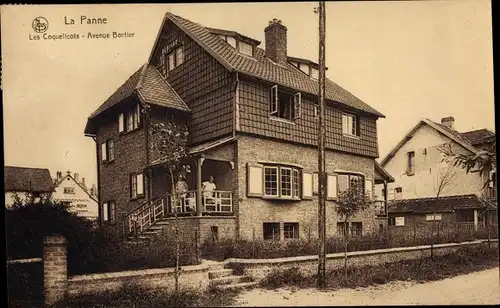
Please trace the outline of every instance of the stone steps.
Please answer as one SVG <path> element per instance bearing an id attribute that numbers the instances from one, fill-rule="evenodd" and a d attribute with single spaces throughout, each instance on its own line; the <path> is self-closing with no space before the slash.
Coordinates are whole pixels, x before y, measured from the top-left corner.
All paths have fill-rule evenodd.
<path id="1" fill-rule="evenodd" d="M 233 274 L 233 270 L 231 269 L 226 269 L 222 268 L 224 269 L 217 269 L 210 271 L 209 272 L 209 277 L 210 279 L 214 279 L 218 278 L 225 277 L 229 276 Z"/>
<path id="2" fill-rule="evenodd" d="M 210 279 L 210 285 L 213 286 L 225 285 L 232 284 L 232 285 L 241 283 L 245 282 L 249 282 L 250 278 L 246 276 L 243 276 L 231 275 L 229 276 L 221 277 Z"/>
<path id="3" fill-rule="evenodd" d="M 255 286 L 259 283 L 252 281 L 251 278 L 245 275 L 234 275 L 233 269 L 225 268 L 225 264 L 220 262 L 214 262 L 209 265 L 209 286 L 219 289 L 229 289 L 233 290 L 242 289 L 247 289 Z"/>
<path id="4" fill-rule="evenodd" d="M 245 282 L 233 284 L 229 284 L 221 285 L 217 286 L 218 289 L 227 290 L 228 290 L 249 289 L 258 285 L 258 282 L 252 281 L 248 281 L 250 282 Z"/>

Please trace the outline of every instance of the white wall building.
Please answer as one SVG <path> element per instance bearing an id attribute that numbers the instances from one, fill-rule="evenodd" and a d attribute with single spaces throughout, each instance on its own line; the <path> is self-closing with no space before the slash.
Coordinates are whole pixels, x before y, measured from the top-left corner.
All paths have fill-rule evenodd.
<path id="1" fill-rule="evenodd" d="M 97 191 L 94 184 L 90 189 L 86 187 L 85 178 L 79 179 L 79 174 L 75 172 L 72 176 L 70 171 L 66 171 L 66 175 L 63 176 L 61 171 L 58 171 L 55 179 L 54 180 L 55 191 L 52 195 L 54 201 L 64 203 L 70 205 L 70 211 L 74 212 L 79 216 L 93 220 L 98 218 L 98 212 Z"/>

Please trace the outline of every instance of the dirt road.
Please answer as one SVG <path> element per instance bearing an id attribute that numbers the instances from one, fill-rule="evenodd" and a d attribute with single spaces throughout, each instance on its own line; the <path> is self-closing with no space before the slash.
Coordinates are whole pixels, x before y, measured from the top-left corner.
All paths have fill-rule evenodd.
<path id="1" fill-rule="evenodd" d="M 394 282 L 384 285 L 354 289 L 344 289 L 323 292 L 312 289 L 285 289 L 273 290 L 255 289 L 244 292 L 238 297 L 236 306 L 301 306 L 366 305 L 427 305 L 434 304 L 438 305 L 469 304 L 500 304 L 500 294 L 499 267 L 437 281 L 420 284 L 413 282 Z"/>

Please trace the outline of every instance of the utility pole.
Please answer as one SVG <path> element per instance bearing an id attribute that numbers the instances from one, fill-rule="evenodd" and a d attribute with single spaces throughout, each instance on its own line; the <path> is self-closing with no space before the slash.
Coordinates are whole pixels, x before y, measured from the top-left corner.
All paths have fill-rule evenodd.
<path id="1" fill-rule="evenodd" d="M 319 91 L 318 95 L 319 101 L 319 131 L 318 146 L 319 150 L 318 165 L 319 198 L 318 217 L 319 248 L 318 251 L 318 276 L 317 280 L 318 288 L 325 288 L 326 284 L 326 253 L 325 249 L 326 233 L 326 195 L 327 191 L 326 186 L 327 179 L 325 169 L 325 140 L 326 136 L 325 113 L 325 24 L 326 20 L 325 13 L 325 1 L 319 1 Z"/>

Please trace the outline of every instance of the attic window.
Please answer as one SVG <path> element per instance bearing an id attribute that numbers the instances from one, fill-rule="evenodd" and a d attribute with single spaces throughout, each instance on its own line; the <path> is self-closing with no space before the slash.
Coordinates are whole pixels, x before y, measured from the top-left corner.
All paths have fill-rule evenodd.
<path id="1" fill-rule="evenodd" d="M 251 44 L 242 41 L 232 36 L 224 35 L 219 35 L 219 37 L 225 41 L 232 47 L 238 51 L 239 53 L 253 57 L 254 50 L 254 46 Z"/>
<path id="2" fill-rule="evenodd" d="M 297 68 L 301 71 L 309 76 L 314 79 L 319 79 L 319 70 L 311 65 L 307 63 L 297 62 L 294 61 L 289 63 L 293 65 L 293 66 Z"/>

